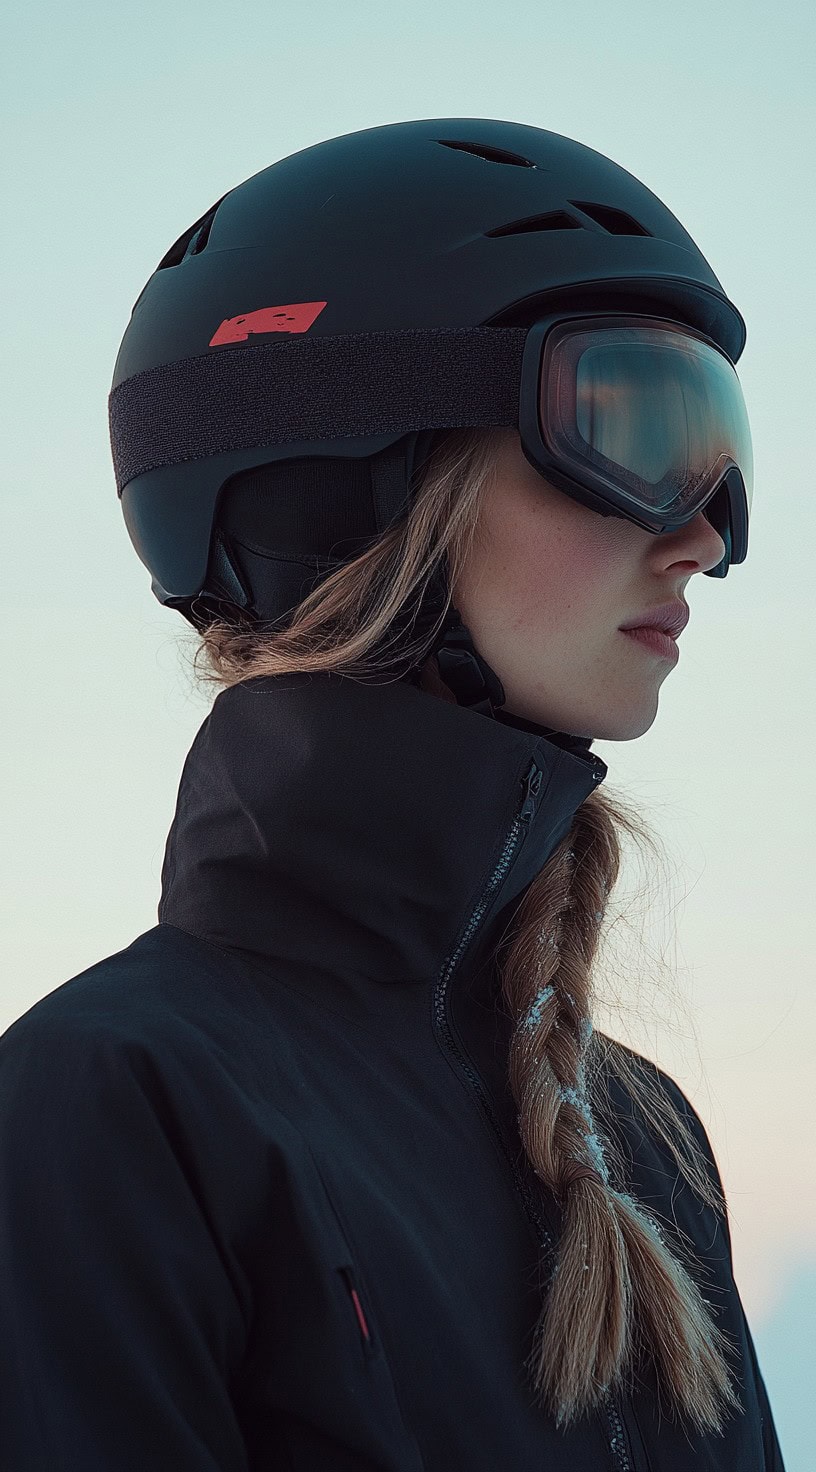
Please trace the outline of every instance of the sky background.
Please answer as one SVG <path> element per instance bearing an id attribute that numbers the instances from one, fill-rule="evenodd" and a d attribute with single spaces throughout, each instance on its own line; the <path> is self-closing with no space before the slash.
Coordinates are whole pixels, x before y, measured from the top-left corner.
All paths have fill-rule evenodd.
<path id="1" fill-rule="evenodd" d="M 816 990 L 813 919 L 816 765 L 808 746 L 816 706 L 813 569 L 816 523 L 811 444 L 816 290 L 813 270 L 816 22 L 810 0 L 774 6 L 706 0 L 586 0 L 578 7 L 528 0 L 414 0 L 407 5 L 313 3 L 35 4 L 7 6 L 2 31 L 2 349 L 0 365 L 3 660 L 0 1029 L 62 983 L 155 925 L 162 860 L 184 758 L 215 696 L 192 680 L 193 629 L 155 600 L 118 508 L 106 410 L 115 358 L 135 300 L 167 249 L 221 194 L 275 161 L 323 139 L 401 119 L 493 117 L 553 129 L 605 153 L 646 183 L 680 218 L 748 323 L 748 343 L 739 365 L 754 435 L 755 485 L 748 558 L 722 581 L 697 575 L 685 591 L 692 613 L 651 730 L 632 743 L 596 742 L 611 787 L 636 802 L 666 850 L 662 871 L 632 852 L 611 905 L 626 910 L 611 928 L 621 1007 L 608 1029 L 666 1067 L 694 1101 L 714 1146 L 728 1195 L 735 1269 L 773 1407 L 788 1472 L 812 1472 L 812 1392 L 816 1379 L 816 1152 L 813 1145 Z"/>

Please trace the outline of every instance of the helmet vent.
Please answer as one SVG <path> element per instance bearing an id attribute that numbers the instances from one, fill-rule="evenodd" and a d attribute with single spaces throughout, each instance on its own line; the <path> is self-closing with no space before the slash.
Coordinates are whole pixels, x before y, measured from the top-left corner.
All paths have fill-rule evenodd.
<path id="1" fill-rule="evenodd" d="M 579 221 L 564 211 L 554 211 L 545 214 L 529 217 L 500 226 L 484 232 L 486 236 L 492 238 L 496 237 L 549 230 L 576 229 L 584 228 Z"/>
<path id="2" fill-rule="evenodd" d="M 651 232 L 645 229 L 638 221 L 622 210 L 592 202 L 570 200 L 569 202 L 598 223 L 609 233 L 621 235 L 651 236 Z"/>
<path id="3" fill-rule="evenodd" d="M 200 253 L 207 244 L 212 226 L 214 215 L 213 213 L 206 221 L 193 237 L 185 253 L 185 258 Z"/>
<path id="4" fill-rule="evenodd" d="M 213 222 L 218 209 L 226 195 L 225 195 L 191 226 L 183 234 L 171 247 L 162 259 L 156 269 L 159 270 L 178 265 L 184 260 L 203 251 L 208 241 Z"/>
<path id="5" fill-rule="evenodd" d="M 518 154 L 499 148 L 468 141 L 462 141 L 439 139 L 437 142 L 450 148 L 467 152 L 486 161 L 502 164 L 506 164 L 531 168 L 536 168 L 536 163 Z"/>

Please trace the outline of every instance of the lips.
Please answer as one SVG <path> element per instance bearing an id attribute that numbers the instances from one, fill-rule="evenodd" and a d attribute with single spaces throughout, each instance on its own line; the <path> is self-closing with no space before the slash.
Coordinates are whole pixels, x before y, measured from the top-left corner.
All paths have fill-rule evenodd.
<path id="1" fill-rule="evenodd" d="M 623 630 L 632 640 L 653 653 L 669 659 L 676 660 L 679 656 L 679 650 L 676 642 L 668 633 L 651 627 L 638 627 L 633 629 Z"/>
<path id="2" fill-rule="evenodd" d="M 624 631 L 628 632 L 637 629 L 650 629 L 665 633 L 676 639 L 685 627 L 690 617 L 690 610 L 684 601 L 680 600 L 646 610 L 620 627 Z"/>

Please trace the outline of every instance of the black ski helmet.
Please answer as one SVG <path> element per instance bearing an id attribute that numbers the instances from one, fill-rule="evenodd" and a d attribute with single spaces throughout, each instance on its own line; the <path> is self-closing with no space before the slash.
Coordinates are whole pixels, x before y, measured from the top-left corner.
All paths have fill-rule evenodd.
<path id="1" fill-rule="evenodd" d="M 153 594 L 199 629 L 232 606 L 267 626 L 280 627 L 307 594 L 407 512 L 420 469 L 439 431 L 460 426 L 518 424 L 517 376 L 490 351 L 498 329 L 527 329 L 542 312 L 560 308 L 655 312 L 708 334 L 736 363 L 746 339 L 745 323 L 698 248 L 671 211 L 627 170 L 582 143 L 534 126 L 491 119 L 430 119 L 373 127 L 318 143 L 270 165 L 224 195 L 168 249 L 134 305 L 117 357 L 109 401 L 110 433 L 117 487 L 129 535 L 151 576 Z M 441 675 L 460 703 L 535 733 L 554 733 L 501 710 L 505 697 L 501 682 L 477 651 L 453 606 L 433 646 Z M 443 572 L 428 589 L 422 615 L 430 623 L 447 591 Z M 446 363 L 454 387 L 433 385 L 439 363 Z"/>

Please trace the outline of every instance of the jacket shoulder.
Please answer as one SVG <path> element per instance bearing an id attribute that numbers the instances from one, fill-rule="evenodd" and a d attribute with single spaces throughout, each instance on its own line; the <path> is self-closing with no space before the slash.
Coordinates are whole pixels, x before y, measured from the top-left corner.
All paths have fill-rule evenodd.
<path id="1" fill-rule="evenodd" d="M 252 990 L 230 985 L 220 951 L 171 925 L 160 924 L 140 935 L 125 948 L 102 959 L 58 985 L 12 1022 L 0 1038 L 0 1053 L 8 1053 L 33 1040 L 54 1037 L 97 1037 L 158 1047 L 193 1035 L 202 1025 L 210 1029 L 237 1012 L 241 1004 L 252 1007 Z"/>
<path id="2" fill-rule="evenodd" d="M 657 1089 L 681 1120 L 685 1122 L 704 1159 L 712 1182 L 719 1195 L 724 1198 L 723 1183 L 709 1134 L 697 1109 L 673 1076 L 653 1061 L 624 1044 L 616 1041 L 616 1046 Z M 671 1159 L 669 1147 L 657 1131 L 653 1120 L 637 1100 L 633 1100 L 624 1085 L 607 1064 L 603 1075 L 615 1116 L 622 1126 L 633 1153 L 639 1153 L 637 1146 L 645 1141 L 665 1159 Z"/>
<path id="3" fill-rule="evenodd" d="M 615 1039 L 615 1048 L 636 1065 L 638 1069 L 655 1082 L 659 1090 L 689 1123 L 707 1154 L 713 1155 L 711 1144 L 706 1129 L 698 1112 L 686 1093 L 672 1076 L 651 1059 Z M 616 1104 L 621 1102 L 625 1093 L 623 1087 L 607 1065 L 605 1080 L 609 1082 L 610 1093 Z"/>

